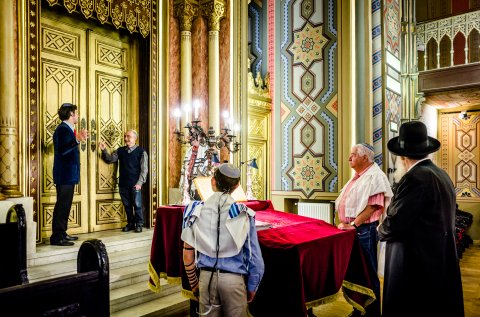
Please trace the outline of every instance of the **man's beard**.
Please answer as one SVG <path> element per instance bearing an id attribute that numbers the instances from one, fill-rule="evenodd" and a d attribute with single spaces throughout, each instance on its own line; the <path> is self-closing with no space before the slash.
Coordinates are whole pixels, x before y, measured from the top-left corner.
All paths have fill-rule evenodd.
<path id="1" fill-rule="evenodd" d="M 403 160 L 399 157 L 397 157 L 396 168 L 394 173 L 393 174 L 393 179 L 394 183 L 398 183 L 403 176 L 407 173 L 407 169 L 406 165 L 405 160 Z"/>

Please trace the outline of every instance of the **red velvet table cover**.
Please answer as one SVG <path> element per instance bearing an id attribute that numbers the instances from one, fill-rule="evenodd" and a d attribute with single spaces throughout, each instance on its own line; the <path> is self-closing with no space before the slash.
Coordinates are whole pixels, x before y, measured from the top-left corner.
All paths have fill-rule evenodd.
<path id="1" fill-rule="evenodd" d="M 181 240 L 181 231 L 183 212 L 184 206 L 175 205 L 177 206 L 161 206 L 157 211 L 151 250 L 149 268 L 150 275 L 149 286 L 152 291 L 158 292 L 160 289 L 160 282 L 159 278 L 165 278 L 170 283 L 180 283 L 182 275 L 184 269 L 182 256 L 183 244 Z M 273 210 L 273 206 L 270 200 L 255 200 L 246 202 L 245 205 L 256 211 L 263 210 Z"/>
<path id="2" fill-rule="evenodd" d="M 353 230 L 343 231 L 323 221 L 274 210 L 270 201 L 247 202 L 247 206 L 257 210 L 256 219 L 272 224 L 272 228 L 259 231 L 258 236 L 265 264 L 265 274 L 253 302 L 249 306 L 250 313 L 254 316 L 305 316 L 308 308 L 332 301 L 342 286 L 346 300 L 360 310 L 370 303 L 374 296 L 359 243 Z M 182 282 L 183 294 L 190 297 L 190 288 L 184 270 L 182 258 L 182 243 L 180 238 L 183 206 L 158 208 L 150 261 L 150 288 L 154 291 L 159 291 L 160 287 L 159 278 L 166 278 L 170 282 Z"/>

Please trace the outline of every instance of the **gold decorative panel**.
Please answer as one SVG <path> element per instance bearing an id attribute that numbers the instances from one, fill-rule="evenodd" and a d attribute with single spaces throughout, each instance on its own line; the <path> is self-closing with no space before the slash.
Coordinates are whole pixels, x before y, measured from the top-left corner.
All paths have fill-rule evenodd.
<path id="1" fill-rule="evenodd" d="M 249 138 L 267 139 L 268 135 L 267 136 L 268 129 L 267 124 L 268 122 L 268 118 L 263 115 L 257 114 L 259 115 L 253 115 L 253 114 L 249 116 L 249 120 L 248 125 L 249 129 L 248 134 Z"/>
<path id="2" fill-rule="evenodd" d="M 138 56 L 136 40 L 120 34 L 116 31 L 100 30 L 97 26 L 81 23 L 68 15 L 59 16 L 58 11 L 42 10 L 42 30 L 41 34 L 40 75 L 39 79 L 41 96 L 40 108 L 41 128 L 39 132 L 42 145 L 40 167 L 42 171 L 41 183 L 42 187 L 40 207 L 41 213 L 41 233 L 43 237 L 49 237 L 51 228 L 51 217 L 56 199 L 56 190 L 53 181 L 53 160 L 54 154 L 52 138 L 55 129 L 60 122 L 57 113 L 59 106 L 63 103 L 68 102 L 77 105 L 79 117 L 76 129 L 88 129 L 90 137 L 80 144 L 80 182 L 75 188 L 73 203 L 74 207 L 70 216 L 69 232 L 73 234 L 120 228 L 124 219 L 117 187 L 118 164 L 106 164 L 100 157 L 99 142 L 105 142 L 110 153 L 123 144 L 123 133 L 126 127 L 138 128 L 138 115 L 131 109 L 138 109 L 137 91 L 139 86 L 129 78 L 139 78 L 132 73 L 139 68 L 132 66 Z"/>
<path id="3" fill-rule="evenodd" d="M 95 18 L 103 24 L 109 21 L 117 28 L 124 27 L 128 29 L 131 33 L 140 32 L 144 38 L 149 35 L 151 26 L 152 4 L 150 0 L 63 0 L 64 7 L 68 10 L 69 13 L 80 11 L 87 19 L 91 18 Z M 60 5 L 60 0 L 46 0 L 51 6 L 56 5 Z M 96 17 L 94 17 L 94 13 L 96 13 Z"/>
<path id="4" fill-rule="evenodd" d="M 42 171 L 42 193 L 48 195 L 55 195 L 55 187 L 53 183 L 53 159 L 54 155 L 53 142 L 53 134 L 60 121 L 57 114 L 58 108 L 62 103 L 68 101 L 76 104 L 78 97 L 78 87 L 80 68 L 68 65 L 49 59 L 42 59 L 41 64 L 41 71 L 42 80 L 41 84 L 43 89 L 41 94 L 43 111 L 42 112 L 42 124 L 43 128 L 41 136 L 41 142 L 43 158 Z"/>
<path id="5" fill-rule="evenodd" d="M 258 170 L 252 168 L 251 171 L 252 190 L 255 198 L 260 199 L 265 199 L 266 197 L 265 189 L 266 181 L 265 177 L 266 163 L 266 154 L 267 152 L 266 145 L 263 141 L 258 143 L 253 141 L 249 141 L 248 148 L 248 157 L 257 159 Z"/>
<path id="6" fill-rule="evenodd" d="M 97 193 L 110 193 L 116 190 L 117 182 L 118 164 L 99 164 L 98 169 L 97 189 Z M 109 121 L 104 122 L 102 121 L 100 133 L 100 139 L 104 141 L 107 147 L 111 149 L 116 149 L 122 145 L 123 137 L 123 133 L 122 129 L 123 125 L 122 121 L 118 122 L 118 123 L 111 119 L 107 120 Z"/>
<path id="7" fill-rule="evenodd" d="M 247 152 L 247 159 L 252 159 L 256 157 L 258 169 L 251 169 L 252 190 L 256 199 L 269 199 L 269 168 L 267 163 L 270 159 L 270 133 L 271 101 L 268 90 L 269 84 L 269 78 L 268 73 L 263 80 L 258 71 L 257 77 L 254 81 L 253 74 L 249 71 L 248 78 L 248 117 L 247 121 L 248 125 Z"/>
<path id="8" fill-rule="evenodd" d="M 100 134 L 101 132 L 101 139 L 105 141 L 106 145 L 112 148 L 116 148 L 122 145 L 123 136 L 122 125 L 122 121 L 121 121 L 117 123 L 112 120 L 105 121 L 107 122 L 102 121 L 101 129 Z"/>
<path id="9" fill-rule="evenodd" d="M 97 50 L 96 56 L 97 58 L 97 64 L 115 68 L 126 70 L 127 67 L 126 62 L 126 51 L 122 49 L 100 42 L 96 42 Z"/>
<path id="10" fill-rule="evenodd" d="M 55 204 L 42 204 L 42 210 L 43 218 L 42 230 L 47 231 L 51 231 L 52 227 L 53 212 Z M 79 227 L 81 222 L 81 208 L 79 203 L 74 202 L 72 205 L 68 221 L 68 228 L 72 228 Z"/>
<path id="11" fill-rule="evenodd" d="M 79 59 L 79 38 L 76 34 L 66 33 L 56 29 L 44 26 L 42 29 L 42 51 L 47 51 L 56 54 L 65 56 L 71 58 Z"/>
<path id="12" fill-rule="evenodd" d="M 110 152 L 123 145 L 124 126 L 125 122 L 123 119 L 124 114 L 121 109 L 126 109 L 127 97 L 126 93 L 127 89 L 127 82 L 125 78 L 107 75 L 102 73 L 97 73 L 97 92 L 99 96 L 98 104 L 102 106 L 99 112 L 101 122 L 100 129 L 100 140 L 104 141 Z M 97 193 L 111 193 L 115 191 L 117 183 L 117 164 L 105 164 L 99 160 L 97 178 Z"/>
<path id="13" fill-rule="evenodd" d="M 116 102 L 121 104 L 125 102 L 126 80 L 116 77 L 100 74 L 98 77 L 98 90 L 100 93 L 102 100 L 98 102 L 102 105 L 102 101 L 107 102 L 107 104 L 114 103 Z"/>
<path id="14" fill-rule="evenodd" d="M 15 151 L 16 147 L 16 138 L 17 130 L 6 122 L 0 122 L 0 184 L 11 184 L 15 183 L 18 177 L 17 174 L 17 160 Z"/>
<path id="15" fill-rule="evenodd" d="M 480 178 L 479 174 L 480 158 L 480 112 L 477 111 L 473 112 L 468 112 L 468 119 L 460 119 L 458 113 L 444 113 L 440 114 L 439 127 L 439 138 L 441 142 L 441 148 L 437 155 L 440 166 L 448 173 L 454 184 L 456 192 L 458 198 L 468 198 L 469 201 L 476 200 L 480 200 Z"/>
<path id="16" fill-rule="evenodd" d="M 108 200 L 104 201 L 97 201 L 97 218 L 96 216 L 97 225 L 106 224 L 122 221 L 126 221 L 126 218 L 121 200 Z"/>

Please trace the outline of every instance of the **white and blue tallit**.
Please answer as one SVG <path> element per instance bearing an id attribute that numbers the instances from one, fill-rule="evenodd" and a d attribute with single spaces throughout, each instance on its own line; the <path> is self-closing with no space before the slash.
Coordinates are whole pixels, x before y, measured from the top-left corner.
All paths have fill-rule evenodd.
<path id="1" fill-rule="evenodd" d="M 217 229 L 219 205 L 220 207 L 220 232 L 218 258 L 225 258 L 234 256 L 238 254 L 245 243 L 248 237 L 250 225 L 250 217 L 254 217 L 255 213 L 254 211 L 242 204 L 237 204 L 231 196 L 220 192 L 216 192 L 204 202 L 195 201 L 189 204 L 185 209 L 183 218 L 181 239 L 193 247 L 198 251 L 208 256 L 213 258 L 217 256 Z"/>
<path id="2" fill-rule="evenodd" d="M 384 193 L 384 210 L 387 209 L 393 194 L 388 178 L 376 163 L 373 163 L 372 166 L 365 171 L 352 186 L 345 201 L 345 216 L 351 218 L 356 218 L 365 208 L 367 206 L 369 197 L 380 193 Z M 345 190 L 353 179 L 352 177 L 344 186 L 335 202 L 335 210 L 338 210 L 339 204 L 342 200 Z"/>

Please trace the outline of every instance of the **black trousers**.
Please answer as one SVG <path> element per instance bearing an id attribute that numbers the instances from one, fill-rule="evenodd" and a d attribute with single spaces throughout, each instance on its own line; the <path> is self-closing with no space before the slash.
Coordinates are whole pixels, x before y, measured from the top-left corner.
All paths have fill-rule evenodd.
<path id="1" fill-rule="evenodd" d="M 57 199 L 54 209 L 53 213 L 52 226 L 52 233 L 50 241 L 58 242 L 65 237 L 67 228 L 69 215 L 73 199 L 75 185 L 56 185 Z"/>

